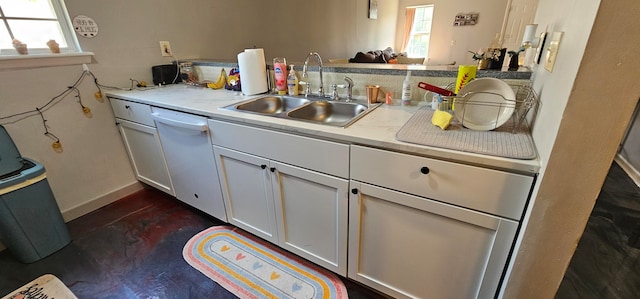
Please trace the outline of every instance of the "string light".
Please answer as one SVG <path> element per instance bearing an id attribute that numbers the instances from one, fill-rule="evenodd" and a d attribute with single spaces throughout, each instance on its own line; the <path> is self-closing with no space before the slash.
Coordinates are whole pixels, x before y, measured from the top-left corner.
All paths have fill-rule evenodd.
<path id="1" fill-rule="evenodd" d="M 97 77 L 92 72 L 85 68 L 79 77 L 73 84 L 63 91 L 56 95 L 43 105 L 31 110 L 20 112 L 5 116 L 0 116 L 0 122 L 20 116 L 26 116 L 32 114 L 36 114 L 40 116 L 44 129 L 44 135 L 54 139 L 54 141 L 51 146 L 57 152 L 62 152 L 62 144 L 59 138 L 49 130 L 49 128 L 46 123 L 47 121 L 43 112 L 53 106 L 72 92 L 75 92 L 75 96 L 82 109 L 83 114 L 87 117 L 91 118 L 91 109 L 83 104 L 80 91 L 78 87 L 82 82 L 84 78 L 88 76 L 92 77 L 94 85 L 99 90 L 93 94 L 97 100 L 102 102 L 103 96 L 103 88 L 108 89 L 127 90 L 125 91 L 133 90 L 133 82 L 137 82 L 137 87 L 146 87 L 146 83 L 143 81 L 138 82 L 137 80 L 130 79 L 132 82 L 132 88 L 122 88 L 103 85 L 99 83 Z"/>
<path id="2" fill-rule="evenodd" d="M 52 138 L 56 140 L 52 143 L 52 148 L 57 151 L 60 150 L 61 152 L 62 146 L 60 140 L 57 136 L 49 131 L 46 123 L 47 121 L 44 116 L 44 115 L 41 110 L 41 108 L 36 107 L 35 109 L 41 118 L 43 126 L 45 130 L 45 131 L 44 135 Z"/>

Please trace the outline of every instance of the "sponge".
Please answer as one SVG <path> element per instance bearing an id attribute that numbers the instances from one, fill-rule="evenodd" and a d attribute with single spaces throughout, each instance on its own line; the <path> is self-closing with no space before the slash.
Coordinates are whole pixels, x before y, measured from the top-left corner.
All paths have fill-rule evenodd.
<path id="1" fill-rule="evenodd" d="M 453 119 L 453 115 L 447 112 L 438 110 L 435 110 L 431 120 L 432 124 L 437 126 L 441 128 L 442 130 L 446 130 L 450 124 Z"/>

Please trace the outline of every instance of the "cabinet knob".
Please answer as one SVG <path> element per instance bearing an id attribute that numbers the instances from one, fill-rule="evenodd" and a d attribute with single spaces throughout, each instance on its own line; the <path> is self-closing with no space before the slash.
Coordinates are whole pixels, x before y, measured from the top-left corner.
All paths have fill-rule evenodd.
<path id="1" fill-rule="evenodd" d="M 430 169 L 429 168 L 425 166 L 424 168 L 423 166 L 420 170 L 420 172 L 424 174 L 428 174 L 430 171 Z"/>
<path id="2" fill-rule="evenodd" d="M 354 194 L 358 194 L 358 189 L 357 188 L 353 188 L 352 190 L 351 188 L 351 193 Z"/>
<path id="3" fill-rule="evenodd" d="M 267 165 L 264 165 L 264 164 L 260 166 L 262 170 L 263 169 L 266 169 Z"/>
<path id="4" fill-rule="evenodd" d="M 129 105 L 125 105 L 125 109 L 130 109 L 130 106 Z"/>
<path id="5" fill-rule="evenodd" d="M 276 168 L 275 167 L 271 167 L 270 170 L 271 172 L 275 172 Z"/>

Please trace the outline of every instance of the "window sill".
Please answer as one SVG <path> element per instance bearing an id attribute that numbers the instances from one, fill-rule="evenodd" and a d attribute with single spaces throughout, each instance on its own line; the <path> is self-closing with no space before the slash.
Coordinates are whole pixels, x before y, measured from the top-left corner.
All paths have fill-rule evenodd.
<path id="1" fill-rule="evenodd" d="M 84 52 L 80 53 L 72 53 L 50 54 L 35 54 L 15 56 L 0 56 L 0 71 L 7 70 L 25 69 L 36 68 L 62 66 L 88 64 L 94 63 L 93 62 L 94 53 L 90 52 Z"/>

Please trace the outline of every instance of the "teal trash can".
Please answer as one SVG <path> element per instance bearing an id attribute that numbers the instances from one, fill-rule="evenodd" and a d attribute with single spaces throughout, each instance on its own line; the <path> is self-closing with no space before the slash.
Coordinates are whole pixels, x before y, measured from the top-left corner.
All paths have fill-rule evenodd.
<path id="1" fill-rule="evenodd" d="M 71 239 L 54 196 L 47 181 L 45 169 L 41 164 L 27 158 L 22 157 L 4 127 L 0 125 L 0 242 L 19 260 L 24 263 L 31 263 L 39 260 L 61 249 L 70 243 Z"/>

